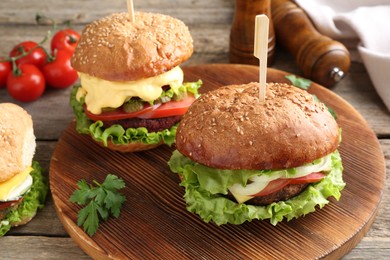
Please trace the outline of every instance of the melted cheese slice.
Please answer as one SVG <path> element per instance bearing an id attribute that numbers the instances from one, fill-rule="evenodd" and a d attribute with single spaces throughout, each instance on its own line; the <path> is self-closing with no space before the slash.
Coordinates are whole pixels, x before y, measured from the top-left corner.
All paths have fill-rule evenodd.
<path id="1" fill-rule="evenodd" d="M 27 167 L 24 171 L 16 175 L 12 178 L 4 182 L 0 183 L 0 201 L 8 201 L 17 199 L 19 196 L 24 194 L 31 186 L 33 181 L 31 176 L 30 173 L 33 169 L 32 167 Z"/>
<path id="2" fill-rule="evenodd" d="M 132 97 L 139 97 L 144 100 L 150 102 L 155 100 L 161 96 L 163 86 L 168 85 L 172 88 L 175 89 L 182 85 L 184 75 L 182 70 L 177 66 L 171 70 L 162 74 L 156 76 L 135 81 L 108 81 L 93 77 L 83 73 L 79 73 L 79 75 L 82 87 L 78 91 L 76 98 L 80 101 L 81 96 L 85 96 L 85 102 L 89 111 L 95 114 L 99 114 L 102 112 L 102 108 L 117 108 Z"/>

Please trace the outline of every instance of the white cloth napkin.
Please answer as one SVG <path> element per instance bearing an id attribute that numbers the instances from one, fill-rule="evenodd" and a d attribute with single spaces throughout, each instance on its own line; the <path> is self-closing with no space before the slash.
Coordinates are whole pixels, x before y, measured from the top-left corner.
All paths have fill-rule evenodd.
<path id="1" fill-rule="evenodd" d="M 351 42 L 355 39 L 357 50 L 361 57 L 351 56 L 353 60 L 362 61 L 366 67 L 367 71 L 376 90 L 390 112 L 390 0 L 356 0 L 352 1 L 344 0 L 294 0 L 298 5 L 305 10 L 315 25 L 319 32 L 341 42 Z"/>

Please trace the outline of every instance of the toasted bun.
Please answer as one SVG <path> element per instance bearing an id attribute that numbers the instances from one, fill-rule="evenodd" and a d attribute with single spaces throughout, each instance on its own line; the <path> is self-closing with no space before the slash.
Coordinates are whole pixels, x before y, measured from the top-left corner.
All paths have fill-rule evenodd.
<path id="1" fill-rule="evenodd" d="M 22 171 L 27 167 L 31 165 L 36 146 L 35 137 L 33 131 L 33 124 L 31 116 L 22 108 L 12 103 L 1 103 L 0 106 L 0 182 L 3 182 L 11 178 Z"/>
<path id="2" fill-rule="evenodd" d="M 125 153 L 142 151 L 149 150 L 157 147 L 164 143 L 162 142 L 161 142 L 157 144 L 145 144 L 141 142 L 135 142 L 127 144 L 123 144 L 117 145 L 108 140 L 107 144 L 107 148 L 114 151 L 117 151 Z M 94 139 L 93 139 L 95 142 L 104 147 L 105 147 L 103 143 L 104 142 L 97 141 Z"/>
<path id="3" fill-rule="evenodd" d="M 224 169 L 281 169 L 299 166 L 324 156 L 337 149 L 339 142 L 339 131 L 337 123 L 327 109 L 324 104 L 315 101 L 311 95 L 305 91 L 296 87 L 285 84 L 271 83 L 267 85 L 266 99 L 263 103 L 259 103 L 259 88 L 257 83 L 251 83 L 246 85 L 233 85 L 220 88 L 202 95 L 189 109 L 179 125 L 176 137 L 176 147 L 184 155 L 197 162 L 210 167 Z"/>
<path id="4" fill-rule="evenodd" d="M 15 222 L 11 225 L 14 227 L 24 225 L 31 221 L 36 215 L 37 211 L 35 211 L 31 216 L 22 218 L 19 222 Z"/>
<path id="5" fill-rule="evenodd" d="M 81 37 L 71 61 L 73 68 L 80 72 L 88 74 L 91 76 L 111 81 L 124 81 L 135 80 L 155 76 L 170 70 L 189 58 L 192 54 L 193 50 L 192 38 L 188 29 L 183 22 L 167 15 L 139 12 L 135 14 L 135 22 L 130 22 L 130 17 L 128 13 L 116 13 L 96 21 L 86 26 L 82 33 Z"/>

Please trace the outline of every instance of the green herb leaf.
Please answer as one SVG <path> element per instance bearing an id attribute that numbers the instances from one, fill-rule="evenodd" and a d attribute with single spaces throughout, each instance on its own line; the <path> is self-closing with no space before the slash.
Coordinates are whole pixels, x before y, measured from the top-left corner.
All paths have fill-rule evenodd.
<path id="1" fill-rule="evenodd" d="M 291 81 L 292 85 L 299 87 L 303 89 L 308 90 L 311 84 L 311 81 L 307 79 L 303 78 L 297 77 L 294 75 L 287 75 L 286 78 Z"/>
<path id="2" fill-rule="evenodd" d="M 83 225 L 84 230 L 89 236 L 93 236 L 95 233 L 97 229 L 99 224 L 99 220 L 97 212 L 98 206 L 96 202 L 92 201 L 87 205 L 87 206 L 79 211 L 78 216 L 78 224 L 79 226 Z"/>
<path id="3" fill-rule="evenodd" d="M 118 218 L 120 213 L 120 208 L 123 202 L 126 200 L 124 196 L 123 195 L 119 196 L 115 194 L 115 193 L 111 191 L 107 191 L 107 197 L 106 195 L 104 203 L 107 205 L 107 209 L 109 209 L 111 213 L 114 217 Z"/>
<path id="4" fill-rule="evenodd" d="M 119 217 L 121 208 L 126 199 L 124 195 L 118 191 L 126 186 L 123 180 L 112 174 L 108 174 L 102 184 L 98 183 L 95 179 L 93 182 L 96 186 L 89 184 L 84 180 L 81 180 L 77 183 L 78 189 L 74 191 L 70 198 L 71 202 L 86 206 L 79 211 L 77 224 L 83 227 L 84 231 L 90 236 L 93 236 L 96 232 L 99 225 L 99 221 L 102 220 L 107 221 L 110 216 L 110 214 L 117 218 Z"/>
<path id="5" fill-rule="evenodd" d="M 108 175 L 107 175 L 105 180 L 102 185 L 105 189 L 112 190 L 118 189 L 117 190 L 121 189 L 125 187 L 125 182 L 121 179 L 119 178 L 115 175 L 110 174 Z"/>
<path id="6" fill-rule="evenodd" d="M 74 203 L 79 203 L 77 204 L 82 205 L 86 204 L 90 196 L 89 195 L 90 192 L 89 187 L 86 181 L 84 180 L 82 180 L 78 182 L 77 185 L 79 188 L 79 190 L 76 190 L 72 195 L 70 198 L 70 201 Z"/>
<path id="7" fill-rule="evenodd" d="M 330 113 L 333 117 L 335 119 L 337 119 L 337 115 L 334 109 L 328 106 L 327 107 L 327 108 Z"/>

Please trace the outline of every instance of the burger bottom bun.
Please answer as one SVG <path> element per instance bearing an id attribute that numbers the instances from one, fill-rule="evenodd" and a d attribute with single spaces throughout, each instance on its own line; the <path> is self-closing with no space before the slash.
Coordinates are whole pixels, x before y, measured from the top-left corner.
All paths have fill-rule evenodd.
<path id="1" fill-rule="evenodd" d="M 157 144 L 145 144 L 141 142 L 135 142 L 124 145 L 124 144 L 117 145 L 113 143 L 109 140 L 107 142 L 107 146 L 105 146 L 103 142 L 98 141 L 92 138 L 95 142 L 104 147 L 114 151 L 118 151 L 124 153 L 136 152 L 141 151 L 149 150 L 157 147 L 163 144 L 163 141 Z"/>
<path id="2" fill-rule="evenodd" d="M 13 223 L 12 226 L 15 227 L 24 225 L 31 221 L 35 216 L 37 212 L 36 211 L 29 217 L 25 217 L 23 218 L 18 222 Z"/>

